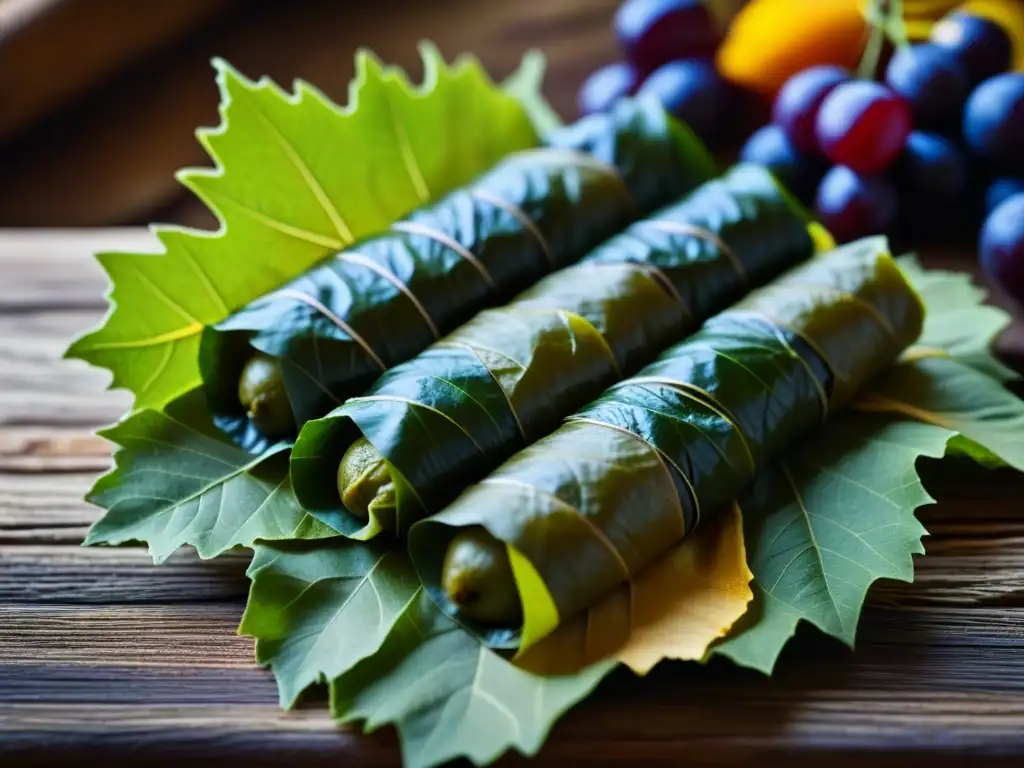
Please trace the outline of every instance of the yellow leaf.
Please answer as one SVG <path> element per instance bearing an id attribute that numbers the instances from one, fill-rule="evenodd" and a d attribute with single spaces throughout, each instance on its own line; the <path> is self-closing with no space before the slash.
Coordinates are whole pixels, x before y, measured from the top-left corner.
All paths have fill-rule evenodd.
<path id="1" fill-rule="evenodd" d="M 662 659 L 702 661 L 710 645 L 725 634 L 745 612 L 752 597 L 750 586 L 752 574 L 747 565 L 740 510 L 734 504 L 685 539 L 679 545 L 584 614 L 571 619 L 516 660 L 518 666 L 539 674 L 571 674 L 596 661 L 613 658 L 644 675 Z"/>

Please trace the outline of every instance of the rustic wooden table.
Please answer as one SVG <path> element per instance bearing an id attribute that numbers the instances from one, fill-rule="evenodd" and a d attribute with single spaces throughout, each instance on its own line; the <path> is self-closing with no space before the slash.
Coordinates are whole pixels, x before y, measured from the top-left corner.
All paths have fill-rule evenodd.
<path id="1" fill-rule="evenodd" d="M 235 634 L 247 588 L 244 553 L 204 563 L 186 551 L 157 568 L 140 549 L 82 549 L 78 544 L 97 511 L 80 500 L 96 476 L 109 465 L 108 446 L 90 433 L 117 418 L 128 402 L 122 393 L 104 392 L 106 374 L 59 358 L 69 338 L 101 317 L 105 280 L 89 254 L 103 248 L 146 248 L 152 241 L 144 230 L 0 232 L 0 765 L 222 764 L 328 766 L 397 764 L 398 743 L 390 730 L 369 737 L 332 726 L 322 705 L 287 714 L 278 709 L 272 675 L 254 666 L 251 640 Z M 926 467 L 929 490 L 941 501 L 922 515 L 932 533 L 914 585 L 884 584 L 873 590 L 855 653 L 808 631 L 787 651 L 773 680 L 727 666 L 662 665 L 647 680 L 617 675 L 558 725 L 537 763 L 746 764 L 762 759 L 808 763 L 902 765 L 910 758 L 933 764 L 1017 763 L 1024 758 L 1024 479 L 946 463 Z"/>

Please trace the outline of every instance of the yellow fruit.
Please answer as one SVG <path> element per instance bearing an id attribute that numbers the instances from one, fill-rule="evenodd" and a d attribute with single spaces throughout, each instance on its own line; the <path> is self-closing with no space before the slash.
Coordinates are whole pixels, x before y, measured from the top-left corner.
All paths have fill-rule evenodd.
<path id="1" fill-rule="evenodd" d="M 860 60 L 868 32 L 868 25 L 862 12 L 862 0 L 751 0 L 734 19 L 718 52 L 717 65 L 721 74 L 729 80 L 770 97 L 794 74 L 808 67 L 823 64 L 832 64 L 854 69 Z"/>

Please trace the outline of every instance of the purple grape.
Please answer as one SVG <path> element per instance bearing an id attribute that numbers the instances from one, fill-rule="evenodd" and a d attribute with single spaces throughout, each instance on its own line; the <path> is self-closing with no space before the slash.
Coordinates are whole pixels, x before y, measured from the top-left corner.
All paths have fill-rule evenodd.
<path id="1" fill-rule="evenodd" d="M 735 95 L 730 84 L 721 77 L 713 64 L 702 60 L 672 61 L 659 68 L 646 79 L 637 92 L 637 98 L 655 98 L 667 110 L 691 127 L 701 138 L 710 143 L 722 135 L 723 126 L 727 123 L 733 100 Z"/>
<path id="2" fill-rule="evenodd" d="M 980 239 L 980 259 L 984 271 L 1006 289 L 1009 294 L 1018 300 L 1024 302 L 1024 194 L 1017 194 L 1008 198 L 992 211 L 987 218 L 983 227 Z"/>
<path id="3" fill-rule="evenodd" d="M 967 101 L 963 117 L 963 134 L 970 148 L 980 156 L 1006 170 L 1024 170 L 1024 73 L 1007 73 L 990 78 L 976 88 Z"/>
<path id="4" fill-rule="evenodd" d="M 695 57 L 713 57 L 721 38 L 720 31 L 703 0 L 626 0 L 619 8 L 614 19 L 614 28 L 619 42 L 628 60 L 642 73 L 647 74 L 673 60 Z"/>
<path id="5" fill-rule="evenodd" d="M 812 195 L 822 173 L 821 162 L 817 159 L 803 154 L 796 149 L 780 126 L 770 124 L 762 127 L 751 136 L 741 150 L 740 157 L 742 161 L 761 165 L 766 167 L 791 191 L 800 198 L 805 200 Z"/>
<path id="6" fill-rule="evenodd" d="M 948 50 L 935 45 L 924 44 L 907 47 L 897 51 L 890 61 L 886 71 L 886 84 L 909 104 L 917 127 L 936 127 L 958 116 L 968 95 L 970 84 L 965 70 Z"/>
<path id="7" fill-rule="evenodd" d="M 861 174 L 870 175 L 883 171 L 891 165 L 900 154 L 911 128 L 911 114 L 906 102 L 885 86 L 869 81 L 858 80 L 838 85 L 822 102 L 816 121 L 816 133 L 818 144 L 825 155 L 837 164 L 847 166 Z"/>
<path id="8" fill-rule="evenodd" d="M 954 12 L 946 16 L 932 28 L 930 35 L 931 42 L 949 51 L 963 66 L 973 85 L 1009 69 L 1012 56 L 1012 41 L 1003 27 L 991 20 L 963 12 Z"/>
<path id="9" fill-rule="evenodd" d="M 633 93 L 638 85 L 638 76 L 633 67 L 624 62 L 616 62 L 597 69 L 584 81 L 578 93 L 577 104 L 580 114 L 584 116 L 609 110 L 616 101 Z"/>
<path id="10" fill-rule="evenodd" d="M 840 243 L 847 242 L 862 236 L 887 233 L 895 222 L 898 208 L 898 199 L 896 191 L 889 180 L 882 176 L 861 176 L 846 166 L 835 166 L 826 173 L 818 189 L 815 204 L 815 211 L 820 221 Z"/>
<path id="11" fill-rule="evenodd" d="M 950 140 L 940 135 L 921 131 L 913 131 L 908 137 L 904 150 L 897 163 L 897 174 L 902 187 L 912 194 L 914 200 L 953 202 L 966 193 L 969 179 L 968 163 L 960 149 Z"/>
<path id="12" fill-rule="evenodd" d="M 806 69 L 789 78 L 780 90 L 773 105 L 772 120 L 783 128 L 788 138 L 797 149 L 808 154 L 820 154 L 815 132 L 815 123 L 821 103 L 835 87 L 851 79 L 850 72 L 840 67 L 822 65 Z"/>
<path id="13" fill-rule="evenodd" d="M 988 187 L 985 193 L 985 208 L 986 212 L 990 212 L 1005 200 L 1013 195 L 1024 193 L 1024 178 L 1003 177 L 995 180 Z"/>

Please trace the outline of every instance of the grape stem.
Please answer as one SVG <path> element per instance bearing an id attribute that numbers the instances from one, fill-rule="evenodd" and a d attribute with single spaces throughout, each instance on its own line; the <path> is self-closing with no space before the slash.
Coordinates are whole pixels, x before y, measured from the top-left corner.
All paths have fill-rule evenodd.
<path id="1" fill-rule="evenodd" d="M 865 50 L 858 67 L 858 77 L 864 79 L 875 79 L 884 44 L 887 38 L 897 49 L 909 45 L 903 10 L 903 0 L 867 0 L 864 11 L 864 15 L 870 26 L 869 36 L 865 46 Z"/>

